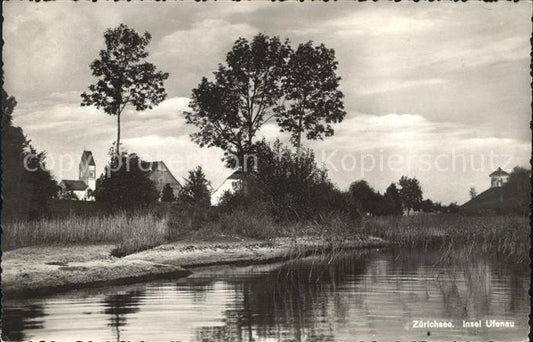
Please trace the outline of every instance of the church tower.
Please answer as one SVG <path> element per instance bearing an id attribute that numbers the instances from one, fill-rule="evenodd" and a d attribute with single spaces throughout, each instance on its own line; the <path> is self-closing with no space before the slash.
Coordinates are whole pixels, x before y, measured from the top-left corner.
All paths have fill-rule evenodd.
<path id="1" fill-rule="evenodd" d="M 96 186 L 96 168 L 93 156 L 91 151 L 85 151 L 84 149 L 82 156 L 79 166 L 79 180 L 84 181 L 88 188 L 94 191 Z"/>

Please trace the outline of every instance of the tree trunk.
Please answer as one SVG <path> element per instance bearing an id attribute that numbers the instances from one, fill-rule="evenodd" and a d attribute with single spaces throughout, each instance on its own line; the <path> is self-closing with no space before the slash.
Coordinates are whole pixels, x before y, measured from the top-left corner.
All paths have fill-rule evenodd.
<path id="1" fill-rule="evenodd" d="M 120 157 L 120 114 L 122 113 L 118 112 L 117 115 L 117 134 L 116 149 L 116 153 L 117 157 Z"/>
<path id="2" fill-rule="evenodd" d="M 297 154 L 299 155 L 301 145 L 301 141 L 302 125 L 302 115 L 300 115 L 298 125 L 298 132 L 296 145 L 297 149 Z"/>

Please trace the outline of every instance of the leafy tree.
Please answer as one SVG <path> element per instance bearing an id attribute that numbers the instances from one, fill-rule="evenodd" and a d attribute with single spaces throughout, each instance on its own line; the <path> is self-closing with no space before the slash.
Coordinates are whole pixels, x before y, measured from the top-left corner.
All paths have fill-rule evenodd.
<path id="1" fill-rule="evenodd" d="M 348 215 L 354 219 L 358 218 L 358 213 L 354 212 L 347 197 L 332 184 L 328 177 L 327 171 L 317 165 L 313 151 L 309 149 L 303 149 L 298 152 L 293 151 L 276 140 L 273 144 L 269 144 L 263 139 L 257 146 L 257 160 L 258 164 L 255 172 L 251 174 L 249 182 L 253 182 L 248 195 L 248 201 L 252 203 L 267 202 L 274 217 L 279 221 L 294 220 L 319 220 L 328 215 L 335 214 Z"/>
<path id="2" fill-rule="evenodd" d="M 89 86 L 89 92 L 83 92 L 81 106 L 89 106 L 93 105 L 108 114 L 117 116 L 117 134 L 116 145 L 120 147 L 120 126 L 121 114 L 127 105 L 131 105 L 138 111 L 149 109 L 160 103 L 167 97 L 163 84 L 170 74 L 155 70 L 156 66 L 144 60 L 148 55 L 146 48 L 151 39 L 151 35 L 147 32 L 142 35 L 121 23 L 118 27 L 106 30 L 104 34 L 106 49 L 100 50 L 99 57 L 90 64 L 93 76 L 98 78 L 97 82 Z"/>
<path id="3" fill-rule="evenodd" d="M 172 202 L 176 200 L 173 190 L 169 183 L 167 183 L 163 188 L 162 192 L 161 201 L 164 202 Z"/>
<path id="4" fill-rule="evenodd" d="M 525 215 L 529 213 L 531 198 L 531 170 L 516 166 L 511 173 L 508 182 L 503 185 L 503 190 L 506 200 L 513 202 L 513 206 L 518 214 Z"/>
<path id="5" fill-rule="evenodd" d="M 17 103 L 14 97 L 8 95 L 6 91 L 2 89 L 1 139 L 2 143 L 2 193 L 3 199 L 2 220 L 35 218 L 47 212 L 47 199 L 57 197 L 58 191 L 57 183 L 45 167 L 46 152 L 39 152 L 32 146 L 21 128 L 13 125 L 12 116 Z"/>
<path id="6" fill-rule="evenodd" d="M 419 205 L 420 210 L 427 213 L 436 211 L 436 208 L 434 202 L 429 199 L 428 199 L 421 201 L 421 203 Z"/>
<path id="7" fill-rule="evenodd" d="M 227 55 L 225 65 L 220 64 L 218 70 L 214 72 L 215 80 L 211 81 L 204 77 L 198 87 L 193 90 L 190 104 L 191 112 L 184 112 L 187 123 L 198 127 L 199 131 L 191 135 L 192 140 L 201 146 L 214 146 L 219 147 L 225 151 L 225 156 L 228 166 L 235 166 L 236 161 L 243 166 L 245 156 L 254 153 L 254 139 L 260 127 L 274 117 L 283 94 L 281 82 L 290 50 L 287 42 L 282 43 L 278 37 L 270 37 L 260 33 L 250 41 L 241 37 L 235 42 L 231 50 Z M 233 160 L 231 156 L 237 156 L 238 160 Z"/>
<path id="8" fill-rule="evenodd" d="M 300 150 L 302 133 L 306 133 L 307 139 L 321 139 L 325 136 L 331 136 L 334 132 L 330 124 L 342 121 L 345 115 L 342 99 L 343 95 L 338 88 L 340 78 L 336 76 L 337 63 L 333 50 L 321 45 L 315 47 L 311 42 L 300 45 L 294 52 L 288 41 L 281 42 L 279 38 L 260 34 L 249 41 L 243 38 L 237 40 L 226 58 L 226 63 L 215 72 L 213 82 L 204 77 L 198 87 L 193 89 L 190 105 L 191 111 L 185 113 L 187 123 L 197 126 L 200 130 L 191 135 L 192 140 L 202 146 L 215 146 L 225 150 L 225 159 L 228 166 L 246 166 L 244 158 L 257 152 L 255 138 L 260 128 L 271 119 L 275 118 L 281 130 L 291 132 L 291 142 Z"/>
<path id="9" fill-rule="evenodd" d="M 189 171 L 188 179 L 186 179 L 178 197 L 178 201 L 183 204 L 186 204 L 203 207 L 209 207 L 211 204 L 211 197 L 209 189 L 211 185 L 210 184 L 205 175 L 201 166 L 198 166 L 194 169 Z"/>
<path id="10" fill-rule="evenodd" d="M 456 202 L 452 202 L 447 206 L 443 206 L 443 208 L 444 212 L 449 213 L 459 213 L 460 209 L 459 204 L 458 206 Z"/>
<path id="11" fill-rule="evenodd" d="M 145 207 L 154 202 L 156 202 L 160 195 L 154 184 L 148 177 L 148 171 L 147 163 L 142 161 L 136 154 L 127 154 L 123 152 L 121 156 L 116 155 L 112 157 L 104 172 L 97 181 L 96 188 L 94 193 L 96 201 L 101 203 L 111 211 L 120 210 L 131 210 Z"/>
<path id="12" fill-rule="evenodd" d="M 283 131 L 291 132 L 291 141 L 298 150 L 301 146 L 301 139 L 302 133 L 306 132 L 306 138 L 314 140 L 333 135 L 334 131 L 330 124 L 341 122 L 346 114 L 343 103 L 343 93 L 338 89 L 340 78 L 336 76 L 337 62 L 335 58 L 335 53 L 333 49 L 328 49 L 322 44 L 315 47 L 311 41 L 304 44 L 300 44 L 296 50 L 290 54 L 285 76 L 283 80 L 283 91 L 285 95 L 285 99 L 289 104 L 287 109 L 280 110 L 276 119 Z"/>
<path id="13" fill-rule="evenodd" d="M 360 180 L 352 183 L 349 188 L 349 192 L 352 198 L 361 210 L 365 213 L 376 214 L 379 198 L 378 200 L 378 195 L 373 188 L 370 187 L 368 183 L 364 180 Z"/>
<path id="14" fill-rule="evenodd" d="M 384 196 L 388 204 L 389 211 L 388 214 L 395 215 L 401 215 L 403 211 L 402 210 L 402 203 L 400 197 L 399 191 L 394 183 L 392 183 L 386 190 Z"/>
<path id="15" fill-rule="evenodd" d="M 395 215 L 399 213 L 395 208 L 395 199 L 398 195 L 395 186 L 396 194 L 394 194 L 391 187 L 388 188 L 386 194 L 382 195 L 369 186 L 367 182 L 362 180 L 351 183 L 348 192 L 352 200 L 361 211 L 372 215 Z M 399 211 L 401 214 L 401 206 Z"/>
<path id="16" fill-rule="evenodd" d="M 415 178 L 409 178 L 405 176 L 402 176 L 399 181 L 400 189 L 400 196 L 403 206 L 407 211 L 407 215 L 409 216 L 411 210 L 419 207 L 422 200 L 422 190 L 420 186 L 419 181 Z"/>

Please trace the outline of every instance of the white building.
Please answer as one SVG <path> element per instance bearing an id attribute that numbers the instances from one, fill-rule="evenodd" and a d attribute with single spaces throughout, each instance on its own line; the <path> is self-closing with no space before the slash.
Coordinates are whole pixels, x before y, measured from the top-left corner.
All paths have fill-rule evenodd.
<path id="1" fill-rule="evenodd" d="M 215 206 L 219 204 L 223 196 L 226 192 L 233 193 L 242 188 L 244 177 L 244 171 L 239 170 L 232 173 L 211 195 L 211 204 Z"/>
<path id="2" fill-rule="evenodd" d="M 79 180 L 62 180 L 59 185 L 61 188 L 61 197 L 68 199 L 73 199 L 70 194 L 72 194 L 79 200 L 94 200 L 92 193 L 96 187 L 96 167 L 93 156 L 91 151 L 85 151 L 84 149 L 79 165 Z"/>
<path id="3" fill-rule="evenodd" d="M 497 187 L 501 187 L 506 183 L 508 182 L 510 175 L 510 174 L 498 167 L 498 169 L 490 174 L 489 176 L 491 179 L 491 188 Z"/>

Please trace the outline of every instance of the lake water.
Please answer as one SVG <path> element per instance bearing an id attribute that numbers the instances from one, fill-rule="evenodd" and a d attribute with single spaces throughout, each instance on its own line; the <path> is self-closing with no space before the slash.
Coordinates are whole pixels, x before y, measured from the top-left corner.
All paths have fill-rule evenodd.
<path id="1" fill-rule="evenodd" d="M 458 252 L 443 260 L 441 253 L 412 248 L 363 251 L 353 251 L 334 258 L 322 257 L 269 265 L 242 267 L 219 267 L 203 269 L 189 278 L 107 288 L 92 289 L 24 300 L 4 300 L 3 336 L 9 340 L 85 341 L 351 341 L 527 341 L 529 305 L 529 270 L 527 264 L 513 264 L 473 255 L 466 259 Z M 413 328 L 413 321 L 451 322 L 452 328 Z M 514 327 L 503 328 L 485 327 L 485 320 L 514 322 Z M 463 321 L 482 321 L 482 327 L 462 328 Z"/>

